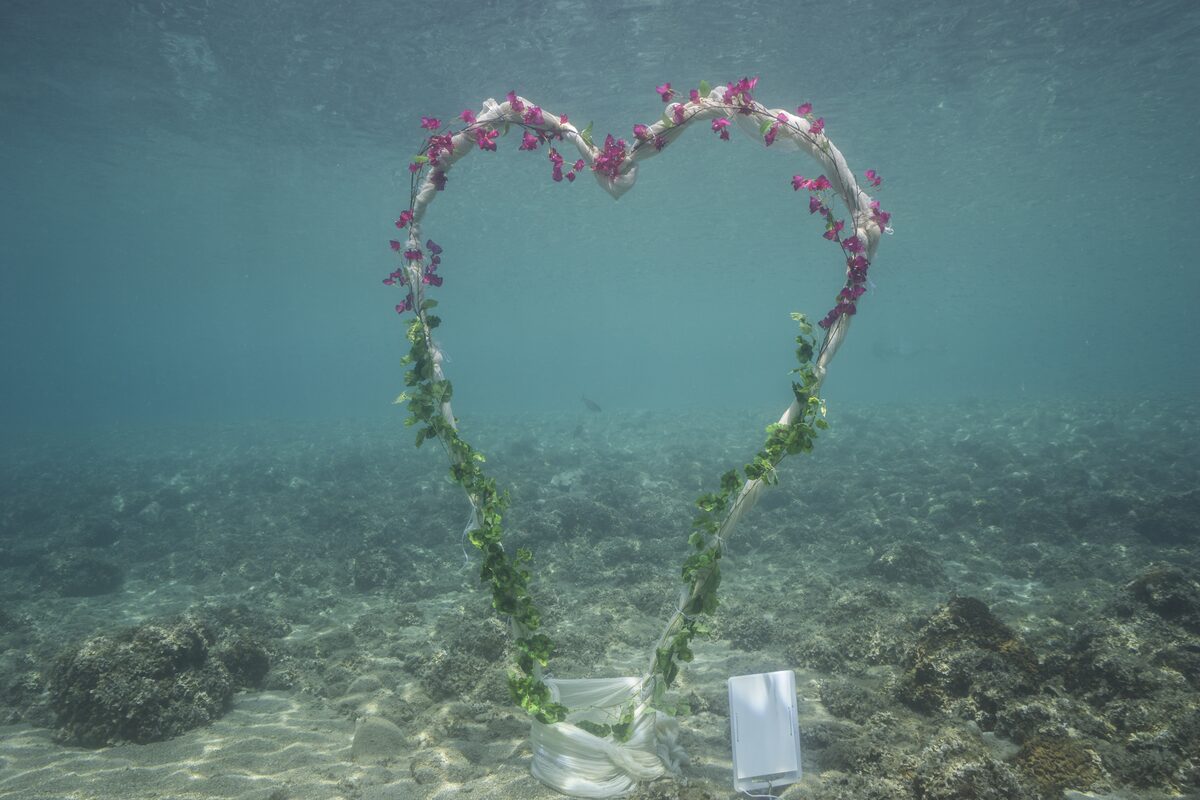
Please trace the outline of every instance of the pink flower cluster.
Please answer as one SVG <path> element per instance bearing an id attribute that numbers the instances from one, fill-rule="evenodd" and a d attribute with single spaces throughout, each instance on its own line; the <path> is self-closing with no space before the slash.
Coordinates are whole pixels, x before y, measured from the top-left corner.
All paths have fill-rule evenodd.
<path id="1" fill-rule="evenodd" d="M 440 287 L 444 280 L 437 273 L 441 260 L 442 248 L 432 240 L 427 240 L 426 247 L 431 255 L 428 265 L 424 264 L 424 253 L 419 248 L 404 249 L 403 256 L 406 262 L 406 266 L 398 268 L 382 280 L 383 284 L 390 286 L 394 285 L 405 286 L 409 284 L 410 270 L 421 275 L 421 284 Z M 415 300 L 411 288 L 404 300 L 395 306 L 396 313 L 402 313 L 413 309 Z M 388 243 L 393 251 L 400 252 L 402 248 L 400 241 L 392 240 Z"/>
<path id="2" fill-rule="evenodd" d="M 616 139 L 610 133 L 606 137 L 604 147 L 600 155 L 596 157 L 592 170 L 614 180 L 620 175 L 620 168 L 627 156 L 627 147 L 624 139 Z"/>
<path id="3" fill-rule="evenodd" d="M 769 128 L 764 135 L 764 141 L 766 146 L 771 146 L 775 140 L 780 126 L 787 123 L 788 119 L 787 115 L 781 112 L 776 118 L 776 120 Z"/>
<path id="4" fill-rule="evenodd" d="M 824 119 L 819 117 L 815 118 L 812 113 L 812 105 L 809 101 L 800 105 L 796 110 L 796 114 L 807 119 L 810 124 L 810 134 L 813 136 L 822 135 L 825 123 Z"/>
<path id="5" fill-rule="evenodd" d="M 638 123 L 633 126 L 633 131 L 635 138 L 640 142 L 651 142 L 657 151 L 661 151 L 666 144 L 666 139 L 661 135 L 652 135 L 649 126 Z M 683 107 L 679 105 L 675 105 L 676 110 Z"/>
<path id="6" fill-rule="evenodd" d="M 555 148 L 551 147 L 548 151 L 548 156 L 552 164 L 552 179 L 556 182 L 561 182 L 565 176 L 569 183 L 574 181 L 577 173 L 583 169 L 585 165 L 583 159 L 576 160 L 570 169 L 564 174 L 563 169 L 564 159 Z"/>
<path id="7" fill-rule="evenodd" d="M 879 200 L 871 200 L 870 205 L 872 213 L 872 218 L 881 231 L 888 232 L 891 213 L 881 210 Z"/>
<path id="8" fill-rule="evenodd" d="M 858 301 L 867 290 L 869 261 L 865 254 L 866 242 L 856 233 L 843 239 L 845 221 L 835 219 L 822 194 L 832 189 L 832 182 L 823 174 L 815 178 L 793 175 L 792 189 L 809 191 L 809 214 L 821 214 L 826 223 L 823 237 L 839 244 L 846 258 L 847 278 L 834 306 L 818 324 L 828 330 L 842 315 L 855 315 Z M 421 154 L 408 167 L 415 175 L 427 164 L 432 168 L 430 179 L 437 190 L 445 189 L 446 177 L 442 157 L 453 152 L 455 132 L 437 133 L 443 125 L 440 119 L 422 116 L 421 127 L 432 132 Z M 556 125 L 548 129 L 542 108 L 522 101 L 513 90 L 506 94 L 511 110 L 522 117 L 512 122 L 525 128 L 518 149 L 529 152 L 564 136 Z M 762 129 L 765 146 L 774 144 L 781 126 L 790 124 L 788 115 L 781 113 L 772 120 L 756 108 L 752 95 L 758 79 L 745 77 L 727 84 L 721 96 L 724 103 L 745 115 L 757 114 L 765 120 Z M 425 242 L 431 257 L 427 266 L 421 249 L 404 249 L 407 266 L 393 271 L 383 282 L 388 285 L 407 285 L 411 276 L 419 275 L 422 285 L 441 286 L 443 280 L 437 273 L 442 249 L 431 240 Z M 612 180 L 617 179 L 630 152 L 626 141 L 608 134 L 591 170 Z M 467 126 L 458 132 L 473 139 L 480 150 L 495 151 L 500 132 L 496 127 L 480 126 L 474 113 L 468 109 L 458 116 Z M 563 156 L 552 146 L 547 147 L 554 182 L 573 181 L 586 164 L 579 158 L 567 170 Z M 653 135 L 649 126 L 638 124 L 633 126 L 636 148 L 651 142 L 660 151 L 667 142 L 662 135 Z M 809 136 L 823 135 L 825 119 L 813 116 L 811 103 L 805 102 L 795 112 L 809 121 Z M 871 220 L 883 231 L 889 230 L 890 213 L 881 209 L 877 200 L 870 200 Z M 722 117 L 712 120 L 711 129 L 722 140 L 730 140 L 731 118 Z M 680 126 L 688 121 L 686 102 L 677 102 L 669 108 L 671 121 Z M 677 94 L 669 82 L 654 87 L 664 103 L 671 103 Z M 394 225 L 402 230 L 415 220 L 412 208 L 402 211 Z M 873 169 L 864 173 L 868 186 L 880 188 L 883 178 Z M 399 313 L 412 309 L 415 301 L 412 291 L 396 308 Z M 701 102 L 700 90 L 692 89 L 688 93 L 690 103 Z M 390 246 L 399 253 L 400 242 L 392 239 Z"/>
<path id="9" fill-rule="evenodd" d="M 822 329 L 827 329 L 843 315 L 855 315 L 857 302 L 866 291 L 868 283 L 867 275 L 870 262 L 865 255 L 866 243 L 857 233 L 844 239 L 840 236 L 845 227 L 844 221 L 835 219 L 831 210 L 820 193 L 832 188 L 832 184 L 824 174 L 812 180 L 799 174 L 792 177 L 793 190 L 805 189 L 810 192 L 809 210 L 811 214 L 821 214 L 826 220 L 824 238 L 838 243 L 846 256 L 847 280 L 836 299 L 836 304 L 818 324 Z M 873 219 L 882 230 L 886 229 L 890 214 L 881 210 L 878 201 L 872 200 L 870 205 Z M 868 170 L 866 176 L 871 185 L 879 186 L 883 179 L 873 170 Z"/>
<path id="10" fill-rule="evenodd" d="M 497 149 L 496 141 L 500 135 L 500 131 L 494 128 L 490 129 L 481 128 L 477 128 L 474 132 L 477 145 L 481 150 L 495 152 Z"/>
<path id="11" fill-rule="evenodd" d="M 744 77 L 738 81 L 727 84 L 721 99 L 727 104 L 739 106 L 739 113 L 746 114 L 752 113 L 753 98 L 751 92 L 755 88 L 758 78 L 750 78 Z"/>

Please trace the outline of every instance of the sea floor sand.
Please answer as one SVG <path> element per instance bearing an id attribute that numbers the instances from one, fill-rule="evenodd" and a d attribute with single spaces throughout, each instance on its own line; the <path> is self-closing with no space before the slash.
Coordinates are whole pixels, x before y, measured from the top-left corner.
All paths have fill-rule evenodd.
<path id="1" fill-rule="evenodd" d="M 403 426 L 289 424 L 8 436 L 0 463 L 0 757 L 0 798 L 100 800 L 111 798 L 558 798 L 529 775 L 528 721 L 506 698 L 507 638 L 460 537 L 467 509 L 436 446 L 413 451 Z M 680 721 L 690 760 L 681 777 L 639 789 L 638 800 L 732 798 L 725 679 L 734 674 L 795 669 L 806 777 L 781 796 L 814 800 L 971 797 L 1188 796 L 1200 790 L 1200 410 L 1188 401 L 1154 405 L 961 403 L 936 407 L 835 409 L 812 457 L 795 457 L 730 542 L 718 611 L 676 689 L 693 710 Z M 752 454 L 769 411 L 685 415 L 586 411 L 576 414 L 464 419 L 464 428 L 512 499 L 507 535 L 535 552 L 534 591 L 557 649 L 550 669 L 564 678 L 637 674 L 673 606 L 695 497 Z M 85 748 L 57 741 L 47 675 L 58 653 L 90 637 L 189 612 L 237 620 L 266 644 L 272 665 L 261 687 L 238 692 L 225 716 L 167 741 Z M 356 723 L 379 719 L 377 748 L 353 753 Z M 77 597 L 71 586 L 112 568 L 120 583 Z"/>

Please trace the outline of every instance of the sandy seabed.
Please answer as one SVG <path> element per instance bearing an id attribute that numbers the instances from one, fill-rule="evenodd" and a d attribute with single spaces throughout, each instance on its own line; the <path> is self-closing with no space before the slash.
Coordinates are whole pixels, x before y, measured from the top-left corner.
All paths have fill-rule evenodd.
<path id="1" fill-rule="evenodd" d="M 7 435 L 0 475 L 0 798 L 54 798 L 552 798 L 529 774 L 528 722 L 506 699 L 507 639 L 460 538 L 468 509 L 436 444 L 413 450 L 409 430 L 396 423 L 291 424 Z M 813 455 L 793 457 L 730 544 L 718 610 L 677 688 L 693 711 L 681 720 L 690 761 L 681 777 L 639 788 L 638 798 L 731 798 L 726 677 L 790 667 L 797 675 L 806 778 L 781 794 L 785 798 L 1118 797 L 1197 796 L 1200 783 L 1200 406 L 1165 401 L 1138 405 L 964 402 L 901 408 L 835 407 Z M 674 603 L 695 498 L 752 455 L 771 410 L 671 414 L 580 410 L 577 414 L 463 418 L 463 429 L 511 497 L 507 541 L 534 550 L 534 590 L 557 648 L 551 671 L 567 678 L 638 673 Z M 81 747 L 62 731 L 53 678 L 56 660 L 89 638 L 176 619 L 183 613 L 235 621 L 270 654 L 270 669 L 258 686 L 240 688 L 221 717 L 165 741 Z M 384 720 L 377 737 L 352 748 L 362 720 Z"/>

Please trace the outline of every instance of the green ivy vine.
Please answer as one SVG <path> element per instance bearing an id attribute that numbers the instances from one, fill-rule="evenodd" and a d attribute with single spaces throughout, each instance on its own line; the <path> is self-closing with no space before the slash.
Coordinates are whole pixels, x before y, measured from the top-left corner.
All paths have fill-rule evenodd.
<path id="1" fill-rule="evenodd" d="M 511 557 L 503 546 L 501 522 L 509 500 L 483 471 L 484 456 L 463 439 L 442 409 L 452 396 L 452 385 L 436 370 L 430 336 L 441 320 L 428 312 L 438 304 L 427 298 L 407 328 L 410 353 L 404 357 L 406 390 L 395 402 L 408 404 L 407 426 L 418 426 L 416 446 L 428 439 L 439 439 L 451 460 L 450 475 L 468 495 L 477 515 L 466 537 L 483 556 L 479 578 L 491 588 L 493 609 L 513 622 L 516 669 L 509 672 L 508 684 L 514 702 L 543 724 L 565 720 L 568 708 L 552 700 L 550 690 L 541 679 L 539 667 L 547 666 L 554 643 L 539 630 L 542 619 L 529 590 L 531 551 L 519 547 Z M 743 498 L 743 478 L 735 468 L 721 476 L 719 491 L 701 494 L 688 543 L 692 549 L 682 566 L 681 577 L 687 587 L 686 598 L 656 650 L 651 677 L 654 683 L 650 704 L 675 715 L 689 712 L 686 704 L 666 705 L 663 698 L 678 676 L 681 664 L 693 661 L 692 641 L 696 635 L 708 633 L 701 618 L 715 613 L 721 579 L 720 561 L 725 545 L 720 532 Z M 801 330 L 796 339 L 797 375 L 791 386 L 800 411 L 790 424 L 778 423 L 768 426 L 766 443 L 742 469 L 746 480 L 777 484 L 776 467 L 785 456 L 810 451 L 818 430 L 827 428 L 813 358 L 816 351 L 812 328 L 803 314 L 792 313 Z M 580 726 L 599 736 L 612 736 L 619 741 L 627 740 L 634 728 L 635 704 L 631 703 L 611 726 L 583 721 Z"/>
<path id="2" fill-rule="evenodd" d="M 546 667 L 553 650 L 553 642 L 539 631 L 541 616 L 529 591 L 531 551 L 519 547 L 511 557 L 503 545 L 501 521 L 509 499 L 481 469 L 486 458 L 461 437 L 442 409 L 452 396 L 452 385 L 436 371 L 430 340 L 431 331 L 441 323 L 438 317 L 427 312 L 436 306 L 435 300 L 424 300 L 407 330 L 410 352 L 401 362 L 409 367 L 404 380 L 409 389 L 397 398 L 396 403 L 407 402 L 410 414 L 405 425 L 419 426 L 415 443 L 419 448 L 426 439 L 436 438 L 442 443 L 451 461 L 450 475 L 466 492 L 475 510 L 475 524 L 468 530 L 467 539 L 483 556 L 479 578 L 491 588 L 493 606 L 497 613 L 510 619 L 515 633 L 515 670 L 510 671 L 508 681 L 510 692 L 516 704 L 543 723 L 553 723 L 565 719 L 568 708 L 552 700 L 550 691 L 539 676 L 539 667 Z"/>
<path id="3" fill-rule="evenodd" d="M 744 482 L 736 468 L 721 475 L 719 491 L 702 494 L 695 502 L 698 509 L 688 541 L 692 551 L 682 565 L 681 577 L 688 589 L 685 599 L 656 650 L 652 670 L 654 683 L 651 704 L 673 713 L 687 713 L 686 705 L 663 706 L 663 696 L 677 678 L 681 664 L 693 661 L 692 641 L 696 635 L 708 632 L 701 618 L 712 615 L 719 604 L 717 590 L 721 581 L 720 561 L 725 544 L 720 532 L 745 496 L 742 492 Z M 799 324 L 800 332 L 795 340 L 798 366 L 791 371 L 800 377 L 791 384 L 800 411 L 791 423 L 778 423 L 767 426 L 767 441 L 742 471 L 747 481 L 759 480 L 772 486 L 778 482 L 776 467 L 785 456 L 811 451 L 818 430 L 827 429 L 823 404 L 818 394 L 820 382 L 812 363 L 816 349 L 812 327 L 803 314 L 793 313 L 791 318 Z"/>

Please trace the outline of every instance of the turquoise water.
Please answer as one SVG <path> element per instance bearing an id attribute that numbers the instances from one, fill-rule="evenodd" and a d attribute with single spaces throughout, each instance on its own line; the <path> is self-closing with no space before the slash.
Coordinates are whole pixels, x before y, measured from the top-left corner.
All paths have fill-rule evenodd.
<path id="1" fill-rule="evenodd" d="M 653 87 L 759 76 L 758 99 L 786 108 L 809 100 L 856 171 L 879 169 L 896 233 L 881 244 L 862 311 L 826 387 L 830 399 L 1013 398 L 1186 395 L 1195 391 L 1200 370 L 1188 351 L 1197 334 L 1196 82 L 1200 74 L 1200 5 L 1180 2 L 836 3 L 438 3 L 7 3 L 0 13 L 1 255 L 3 266 L 0 409 L 8 425 L 383 415 L 398 386 L 402 327 L 391 310 L 398 297 L 378 282 L 392 267 L 391 222 L 406 204 L 407 162 L 421 144 L 420 115 L 448 118 L 511 89 L 604 135 L 657 119 L 664 107 Z M 821 316 L 840 285 L 840 260 L 788 180 L 813 165 L 802 157 L 694 130 L 664 157 L 643 166 L 637 189 L 615 204 L 590 180 L 554 185 L 543 154 L 517 153 L 517 136 L 459 166 L 424 226 L 444 246 L 443 337 L 463 410 L 563 409 L 585 393 L 607 408 L 713 408 L 787 397 L 792 309 Z"/>
<path id="2" fill-rule="evenodd" d="M 1067 788 L 1108 797 L 1194 796 L 1200 788 L 1200 480 L 1196 132 L 1200 127 L 1200 5 L 1192 0 L 925 2 L 370 2 L 188 0 L 54 3 L 7 0 L 0 20 L 0 798 L 481 798 L 555 798 L 530 775 L 529 725 L 504 683 L 512 649 L 462 533 L 469 509 L 436 443 L 417 451 L 394 398 L 404 388 L 402 292 L 384 285 L 425 115 L 449 120 L 511 90 L 595 132 L 626 137 L 664 112 L 656 85 L 686 89 L 757 75 L 756 99 L 773 108 L 809 103 L 857 174 L 877 169 L 895 233 L 882 238 L 856 318 L 822 388 L 830 423 L 811 456 L 792 458 L 729 543 L 718 610 L 672 694 L 692 707 L 680 720 L 692 761 L 678 781 L 644 786 L 635 799 L 729 797 L 728 676 L 794 669 L 806 778 L 780 795 L 789 800 L 1059 798 Z M 456 165 L 421 230 L 443 246 L 437 332 L 462 429 L 513 502 L 504 514 L 506 552 L 533 550 L 532 589 L 557 648 L 549 669 L 560 678 L 636 673 L 675 608 L 697 497 L 754 456 L 767 425 L 790 403 L 796 310 L 820 319 L 844 281 L 843 259 L 790 181 L 815 164 L 737 133 L 726 143 L 700 125 L 639 169 L 637 186 L 616 202 L 590 177 L 555 184 L 545 152 L 520 152 L 517 132 Z M 160 695 L 179 689 L 167 741 L 135 671 L 140 657 L 179 668 L 153 677 Z M 362 759 L 354 724 L 364 717 L 391 725 Z"/>

